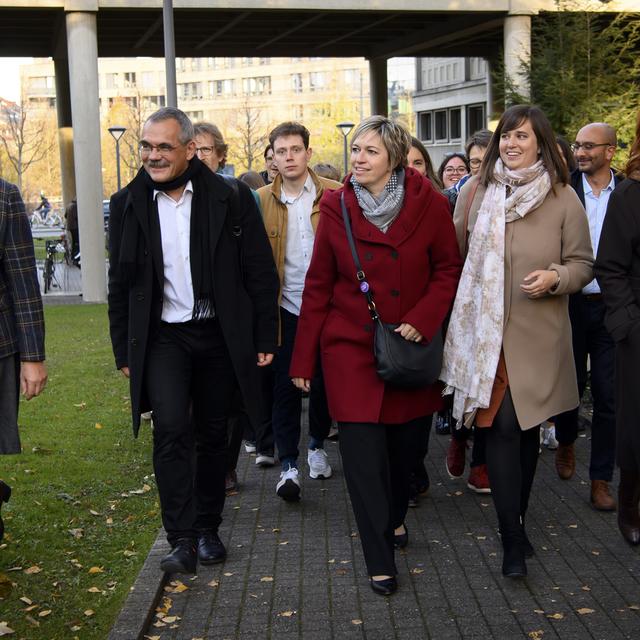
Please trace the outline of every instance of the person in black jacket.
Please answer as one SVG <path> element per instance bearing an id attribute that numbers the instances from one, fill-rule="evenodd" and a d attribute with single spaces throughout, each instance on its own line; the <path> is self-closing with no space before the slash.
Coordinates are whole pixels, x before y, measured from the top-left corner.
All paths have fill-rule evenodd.
<path id="1" fill-rule="evenodd" d="M 197 559 L 205 565 L 224 560 L 227 553 L 217 533 L 224 503 L 224 482 L 227 441 L 226 422 L 230 401 L 238 386 L 248 415 L 257 423 L 261 413 L 258 368 L 270 364 L 277 341 L 277 303 L 278 279 L 265 229 L 250 190 L 239 182 L 237 190 L 209 170 L 195 156 L 193 126 L 183 111 L 168 107 L 153 113 L 144 125 L 140 149 L 143 166 L 131 183 L 110 198 L 109 322 L 116 365 L 130 381 L 133 428 L 137 436 L 141 412 L 154 410 L 153 456 L 163 522 L 172 550 L 160 563 L 164 572 L 195 572 Z"/>
<path id="2" fill-rule="evenodd" d="M 635 138 L 626 170 L 627 178 L 615 190 L 610 198 L 602 231 L 595 267 L 595 273 L 601 288 L 606 307 L 605 324 L 615 343 L 616 368 L 615 375 L 616 399 L 616 460 L 620 470 L 620 482 L 618 490 L 618 524 L 623 537 L 632 545 L 640 545 L 640 425 L 638 420 L 640 415 L 640 396 L 637 390 L 640 379 L 640 259 L 637 249 L 640 243 L 640 115 L 639 111 Z"/>
<path id="3" fill-rule="evenodd" d="M 614 511 L 616 503 L 608 488 L 613 476 L 615 451 L 614 348 L 614 344 L 604 322 L 605 308 L 598 282 L 594 279 L 582 291 L 570 296 L 569 313 L 571 321 L 573 349 L 580 397 L 584 394 L 587 381 L 587 361 L 590 360 L 590 376 L 593 411 L 591 430 L 591 454 L 589 472 L 591 483 L 590 501 L 595 510 Z M 572 146 L 578 168 L 571 176 L 571 183 L 587 213 L 594 255 L 597 251 L 603 222 L 609 198 L 620 178 L 611 170 L 611 163 L 617 147 L 616 132 L 610 125 L 603 123 L 591 123 L 580 129 Z M 567 480 L 572 477 L 575 469 L 574 444 L 578 434 L 578 408 L 557 416 L 555 420 L 555 434 L 559 445 L 556 452 L 555 465 L 560 478 Z"/>

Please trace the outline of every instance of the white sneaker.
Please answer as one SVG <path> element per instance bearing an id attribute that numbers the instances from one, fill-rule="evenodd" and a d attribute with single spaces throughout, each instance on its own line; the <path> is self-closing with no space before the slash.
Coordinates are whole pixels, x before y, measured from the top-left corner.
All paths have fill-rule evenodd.
<path id="1" fill-rule="evenodd" d="M 256 443 L 247 440 L 244 442 L 244 446 L 246 453 L 255 453 L 256 451 Z"/>
<path id="2" fill-rule="evenodd" d="M 276 494 L 286 501 L 296 501 L 300 499 L 301 491 L 297 468 L 290 466 L 287 470 L 281 472 L 279 481 L 276 486 Z"/>
<path id="3" fill-rule="evenodd" d="M 317 449 L 309 449 L 307 461 L 308 461 L 310 478 L 315 479 L 322 478 L 326 479 L 332 476 L 332 470 L 328 462 L 328 455 L 324 449 L 319 448 Z"/>
<path id="4" fill-rule="evenodd" d="M 558 448 L 559 444 L 555 436 L 555 427 L 553 424 L 546 422 L 548 423 L 543 424 L 542 431 L 543 432 L 542 443 L 547 449 L 551 450 L 555 450 Z"/>
<path id="5" fill-rule="evenodd" d="M 255 464 L 260 467 L 270 467 L 274 466 L 275 462 L 275 456 L 267 453 L 257 453 Z"/>

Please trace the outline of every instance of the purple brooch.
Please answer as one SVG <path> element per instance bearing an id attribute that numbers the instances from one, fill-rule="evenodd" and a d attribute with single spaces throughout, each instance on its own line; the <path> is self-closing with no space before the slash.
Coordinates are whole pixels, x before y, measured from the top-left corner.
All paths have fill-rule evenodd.
<path id="1" fill-rule="evenodd" d="M 368 282 L 364 281 L 362 281 L 359 286 L 362 293 L 366 293 L 368 292 L 370 287 L 369 286 Z"/>

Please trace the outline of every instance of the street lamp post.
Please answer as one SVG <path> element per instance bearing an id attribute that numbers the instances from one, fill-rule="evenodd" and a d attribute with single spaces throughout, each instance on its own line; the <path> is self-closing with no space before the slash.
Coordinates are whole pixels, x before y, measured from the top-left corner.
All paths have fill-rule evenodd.
<path id="1" fill-rule="evenodd" d="M 354 123 L 350 122 L 342 122 L 335 125 L 341 132 L 343 136 L 344 140 L 344 175 L 348 174 L 348 151 L 347 138 L 349 134 L 354 127 Z"/>
<path id="2" fill-rule="evenodd" d="M 117 176 L 117 186 L 118 192 L 121 188 L 120 156 L 119 145 L 120 139 L 126 131 L 126 128 L 121 126 L 113 126 L 108 128 L 109 133 L 111 134 L 115 141 L 116 145 L 116 154 Z"/>

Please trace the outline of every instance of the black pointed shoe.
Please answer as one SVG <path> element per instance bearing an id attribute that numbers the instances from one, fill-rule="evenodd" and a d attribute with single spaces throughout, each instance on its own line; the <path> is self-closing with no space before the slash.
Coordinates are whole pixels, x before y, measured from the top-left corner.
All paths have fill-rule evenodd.
<path id="1" fill-rule="evenodd" d="M 197 558 L 196 540 L 192 538 L 179 538 L 176 542 L 172 549 L 172 551 L 163 558 L 160 563 L 161 570 L 167 573 L 177 573 L 196 574 Z"/>
<path id="2" fill-rule="evenodd" d="M 11 494 L 11 487 L 4 482 L 0 480 L 0 510 L 1 512 L 2 503 L 9 501 Z M 0 513 L 0 540 L 2 540 L 4 533 L 4 524 Z"/>
<path id="3" fill-rule="evenodd" d="M 380 595 L 387 596 L 391 595 L 397 591 L 397 581 L 395 577 L 391 577 L 386 579 L 380 580 L 374 580 L 373 578 L 369 578 L 371 588 L 376 594 Z"/>
<path id="4" fill-rule="evenodd" d="M 503 576 L 510 578 L 523 578 L 527 576 L 527 568 L 525 560 L 525 554 L 522 536 L 514 536 L 516 535 L 506 536 L 503 534 L 502 540 L 503 550 L 503 555 L 502 570 Z"/>
<path id="5" fill-rule="evenodd" d="M 220 563 L 226 559 L 227 553 L 225 548 L 217 532 L 208 531 L 201 534 L 198 540 L 198 558 L 201 564 L 206 565 L 210 565 Z"/>
<path id="6" fill-rule="evenodd" d="M 401 534 L 394 534 L 394 549 L 403 549 L 407 547 L 409 539 L 408 532 L 408 528 L 407 530 L 406 524 L 403 524 L 405 532 Z"/>

